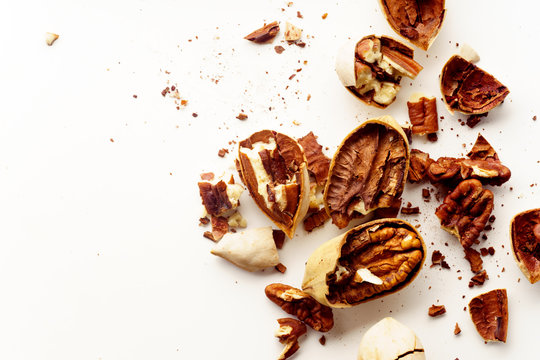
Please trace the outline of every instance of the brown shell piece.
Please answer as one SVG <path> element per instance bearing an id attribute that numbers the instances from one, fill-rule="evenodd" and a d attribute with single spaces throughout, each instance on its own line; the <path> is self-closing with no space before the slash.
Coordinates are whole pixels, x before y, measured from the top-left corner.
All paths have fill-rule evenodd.
<path id="1" fill-rule="evenodd" d="M 443 203 L 437 209 L 435 214 L 440 218 L 441 225 L 444 229 L 458 237 L 463 247 L 468 248 L 475 242 L 486 225 L 487 222 L 493 209 L 493 193 L 487 189 L 483 189 L 482 185 L 479 180 L 471 179 L 462 182 L 449 194 L 445 198 Z"/>
<path id="2" fill-rule="evenodd" d="M 506 289 L 496 289 L 473 298 L 469 303 L 469 312 L 472 320 L 479 334 L 487 341 L 499 341 L 506 342 L 508 323 L 508 302 Z"/>
<path id="3" fill-rule="evenodd" d="M 268 130 L 262 130 L 254 134 L 239 143 L 239 164 L 241 177 L 258 207 L 291 239 L 294 235 L 296 226 L 303 218 L 307 212 L 309 204 L 309 179 L 306 159 L 302 149 L 295 140 L 283 134 Z M 256 144 L 262 145 L 261 150 L 250 158 L 248 152 L 253 150 Z"/>
<path id="4" fill-rule="evenodd" d="M 513 254 L 519 267 L 530 283 L 534 283 L 540 280 L 540 209 L 533 209 L 519 213 L 513 218 L 511 224 L 511 234 Z"/>
<path id="5" fill-rule="evenodd" d="M 327 306 L 321 304 L 304 291 L 295 288 L 288 285 L 278 283 L 274 283 L 266 286 L 265 291 L 266 296 L 273 302 L 279 306 L 286 312 L 297 317 L 315 330 L 322 332 L 327 332 L 334 326 L 332 309 Z"/>
<path id="6" fill-rule="evenodd" d="M 407 140 L 403 131 L 391 116 L 384 116 L 379 118 L 368 120 L 350 133 L 343 141 L 337 150 L 332 160 L 324 195 L 325 206 L 334 224 L 341 228 L 346 227 L 353 218 L 363 217 L 375 209 L 392 207 L 396 200 L 401 197 L 409 166 L 409 149 Z"/>
<path id="7" fill-rule="evenodd" d="M 502 103 L 509 92 L 508 88 L 501 83 L 494 77 L 470 62 L 458 55 L 454 55 L 448 61 L 442 69 L 440 86 L 444 101 L 450 113 L 452 113 L 456 110 L 465 114 L 482 114 L 491 110 Z"/>
<path id="8" fill-rule="evenodd" d="M 486 160 L 491 159 L 496 161 L 500 160 L 495 150 L 485 138 L 479 133 L 477 139 L 471 150 L 467 155 L 471 160 Z"/>
<path id="9" fill-rule="evenodd" d="M 279 24 L 275 21 L 262 27 L 254 31 L 248 35 L 243 38 L 258 43 L 263 43 L 268 41 L 272 39 L 276 36 L 280 29 Z"/>
<path id="10" fill-rule="evenodd" d="M 445 11 L 445 0 L 380 0 L 381 5 L 384 14 L 389 24 L 395 32 L 408 40 L 415 45 L 424 50 L 428 49 L 437 36 L 441 28 L 444 19 Z"/>
<path id="11" fill-rule="evenodd" d="M 336 308 L 350 307 L 388 295 L 400 290 L 412 282 L 421 269 L 426 256 L 426 250 L 425 245 L 420 235 L 412 225 L 400 219 L 380 219 L 360 225 L 337 237 L 326 242 L 313 252 L 307 262 L 302 287 L 304 291 L 312 296 L 321 303 Z"/>

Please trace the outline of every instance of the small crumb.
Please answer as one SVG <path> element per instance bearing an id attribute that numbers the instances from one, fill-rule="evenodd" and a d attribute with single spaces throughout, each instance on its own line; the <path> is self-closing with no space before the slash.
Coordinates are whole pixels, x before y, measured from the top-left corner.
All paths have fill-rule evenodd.
<path id="1" fill-rule="evenodd" d="M 279 45 L 277 46 L 275 46 L 274 49 L 277 54 L 280 54 L 284 52 L 285 50 L 285 48 Z"/>
<path id="2" fill-rule="evenodd" d="M 456 322 L 454 331 L 454 335 L 457 335 L 461 333 L 461 330 L 457 322 Z"/>
<path id="3" fill-rule="evenodd" d="M 199 226 L 207 225 L 210 221 L 207 217 L 204 217 L 199 219 Z"/>
<path id="4" fill-rule="evenodd" d="M 239 114 L 236 118 L 240 120 L 245 120 L 249 117 L 247 115 L 243 113 L 239 113 Z"/>
<path id="5" fill-rule="evenodd" d="M 427 139 L 431 142 L 436 142 L 438 139 L 437 133 L 431 133 L 427 135 Z"/>
<path id="6" fill-rule="evenodd" d="M 319 343 L 324 346 L 326 342 L 326 339 L 324 335 L 322 335 L 319 339 Z"/>
<path id="7" fill-rule="evenodd" d="M 137 99 L 139 97 L 135 94 L 134 93 L 133 98 Z"/>
<path id="8" fill-rule="evenodd" d="M 533 116 L 532 120 L 533 118 L 533 121 L 535 121 L 537 120 L 537 116 L 535 116 L 537 115 Z"/>
<path id="9" fill-rule="evenodd" d="M 301 11 L 297 11 L 297 17 L 299 18 L 303 18 L 303 15 L 299 12 Z"/>
<path id="10" fill-rule="evenodd" d="M 112 138 L 110 138 L 110 142 L 114 143 L 114 139 Z"/>
<path id="11" fill-rule="evenodd" d="M 228 149 L 223 148 L 218 151 L 218 155 L 219 157 L 223 157 L 228 153 L 229 153 Z"/>
<path id="12" fill-rule="evenodd" d="M 196 118 L 197 116 L 198 118 L 198 114 L 196 113 L 192 113 L 192 117 Z"/>
<path id="13" fill-rule="evenodd" d="M 46 42 L 48 46 L 52 46 L 54 43 L 59 37 L 59 35 L 54 33 L 47 32 L 45 38 Z"/>
<path id="14" fill-rule="evenodd" d="M 323 20 L 327 18 L 328 14 L 329 13 L 324 13 L 322 16 L 322 18 Z"/>
<path id="15" fill-rule="evenodd" d="M 296 75 L 297 74 L 292 74 L 289 78 L 289 80 L 292 80 Z"/>
<path id="16" fill-rule="evenodd" d="M 307 101 L 310 101 L 311 97 L 311 94 L 308 94 L 307 99 Z"/>
<path id="17" fill-rule="evenodd" d="M 281 273 L 284 273 L 286 270 L 287 269 L 286 266 L 281 263 L 280 263 L 275 266 L 275 269 Z"/>
<path id="18" fill-rule="evenodd" d="M 446 314 L 446 310 L 444 305 L 433 305 L 429 308 L 428 313 L 428 315 L 432 317 L 436 317 L 444 314 L 445 312 Z"/>

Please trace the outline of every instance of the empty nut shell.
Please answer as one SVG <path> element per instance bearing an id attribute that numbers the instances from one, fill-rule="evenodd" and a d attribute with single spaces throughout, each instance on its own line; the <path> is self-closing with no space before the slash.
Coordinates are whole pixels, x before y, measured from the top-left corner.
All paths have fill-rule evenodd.
<path id="1" fill-rule="evenodd" d="M 337 237 L 324 243 L 312 253 L 307 262 L 302 286 L 303 290 L 322 304 L 337 308 L 349 307 L 394 293 L 408 285 L 416 276 L 421 268 L 426 256 L 426 249 L 422 238 L 413 226 L 401 219 L 380 219 L 360 225 Z"/>
<path id="2" fill-rule="evenodd" d="M 306 160 L 303 150 L 295 140 L 283 134 L 268 130 L 262 130 L 252 135 L 239 143 L 239 165 L 243 180 L 256 204 L 278 227 L 284 231 L 289 238 L 293 238 L 297 224 L 303 219 L 307 212 L 309 204 L 309 179 Z"/>
<path id="3" fill-rule="evenodd" d="M 469 303 L 469 312 L 472 320 L 479 334 L 487 341 L 499 341 L 506 342 L 508 323 L 508 302 L 506 289 L 496 289 L 473 298 Z"/>
<path id="4" fill-rule="evenodd" d="M 482 114 L 491 110 L 502 103 L 509 92 L 508 88 L 501 83 L 494 77 L 459 55 L 454 55 L 448 61 L 442 69 L 440 86 L 444 101 L 450 113 L 452 113 L 456 110 L 465 114 Z"/>
<path id="5" fill-rule="evenodd" d="M 401 79 L 404 76 L 414 79 L 423 67 L 413 59 L 414 53 L 413 49 L 389 37 L 370 35 L 358 41 L 349 41 L 341 47 L 336 58 L 336 72 L 343 85 L 355 96 L 367 104 L 381 108 L 385 108 L 395 100 Z"/>
<path id="6" fill-rule="evenodd" d="M 444 19 L 445 11 L 445 0 L 429 0 L 425 1 L 417 0 L 380 0 L 382 9 L 387 21 L 394 31 L 415 45 L 424 50 L 428 50 L 440 31 Z"/>
<path id="7" fill-rule="evenodd" d="M 534 283 L 540 280 L 540 209 L 533 209 L 519 213 L 511 220 L 511 230 L 512 248 L 515 259 L 520 269 L 530 282 Z"/>
<path id="8" fill-rule="evenodd" d="M 407 138 L 401 127 L 389 115 L 378 118 L 368 120 L 350 133 L 343 141 L 337 150 L 331 162 L 328 179 L 325 190 L 324 199 L 325 206 L 334 223 L 340 228 L 345 228 L 353 218 L 363 217 L 378 208 L 390 208 L 395 201 L 400 198 L 405 184 L 409 166 L 409 148 Z"/>

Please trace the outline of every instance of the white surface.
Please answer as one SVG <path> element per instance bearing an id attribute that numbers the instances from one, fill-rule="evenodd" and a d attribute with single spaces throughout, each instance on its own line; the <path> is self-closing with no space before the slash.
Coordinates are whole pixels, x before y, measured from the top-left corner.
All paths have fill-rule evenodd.
<path id="1" fill-rule="evenodd" d="M 419 223 L 430 250 L 440 249 L 453 269 L 445 272 L 426 266 L 414 283 L 400 293 L 350 309 L 335 310 L 335 328 L 327 334 L 324 348 L 318 342 L 320 334 L 309 330 L 295 359 L 354 359 L 364 331 L 385 316 L 392 316 L 415 331 L 426 348 L 428 359 L 537 359 L 540 287 L 528 284 L 516 266 L 509 250 L 508 222 L 516 212 L 540 206 L 538 188 L 528 186 L 539 180 L 540 122 L 531 119 L 538 111 L 538 3 L 529 0 L 517 6 L 505 1 L 450 0 L 443 29 L 428 53 L 416 49 L 416 59 L 425 67 L 414 82 L 406 79 L 396 102 L 385 111 L 367 107 L 352 97 L 341 85 L 333 69 L 335 49 L 350 36 L 359 37 L 372 33 L 396 36 L 382 16 L 377 1 L 297 1 L 289 8 L 284 1 L 86 1 L 8 2 L 0 15 L 3 38 L 0 72 L 0 272 L 0 359 L 275 359 L 282 347 L 272 334 L 284 312 L 264 297 L 264 286 L 275 281 L 300 286 L 304 262 L 315 247 L 341 232 L 330 223 L 306 237 L 302 230 L 280 250 L 281 261 L 289 268 L 283 275 L 274 271 L 250 274 L 209 253 L 213 244 L 202 236 L 203 229 L 197 226 L 200 204 L 197 186 L 198 173 L 228 168 L 235 156 L 216 157 L 221 147 L 236 150 L 228 141 L 242 139 L 258 129 L 271 128 L 298 137 L 313 129 L 330 156 L 344 136 L 365 119 L 389 113 L 402 123 L 407 120 L 405 103 L 411 93 L 419 91 L 440 98 L 437 76 L 447 58 L 459 51 L 455 42 L 470 44 L 481 56 L 480 66 L 493 74 L 512 90 L 505 102 L 475 129 L 460 126 L 438 101 L 439 115 L 445 116 L 438 142 L 433 144 L 415 138 L 412 145 L 434 155 L 459 155 L 469 149 L 480 130 L 494 146 L 503 162 L 513 170 L 510 182 L 496 189 L 495 223 L 485 246 L 495 246 L 495 256 L 483 258 L 490 278 L 481 288 L 467 288 L 470 272 L 457 240 L 439 228 L 434 213 L 437 202 L 422 203 L 419 187 L 407 186 L 404 198 L 421 207 L 422 215 L 405 217 Z M 484 344 L 463 308 L 475 294 L 501 287 L 508 288 L 510 320 L 507 344 Z M 281 43 L 282 34 L 270 45 L 255 45 L 242 38 L 251 31 L 272 20 L 289 21 L 304 29 L 305 49 Z M 245 192 L 241 209 L 251 227 L 270 225 Z M 168 81 L 177 83 L 182 97 L 190 101 L 185 109 L 176 110 L 173 99 L 160 96 Z M 427 308 L 438 301 L 448 307 L 446 315 L 435 319 L 427 317 Z M 56 32 L 61 36 L 51 48 L 44 43 L 45 32 Z M 242 109 L 250 116 L 244 123 L 235 118 Z M 461 336 L 453 336 L 455 321 L 463 329 Z M 276 44 L 286 48 L 280 56 L 273 51 Z M 295 18 L 298 10 L 305 18 Z"/>

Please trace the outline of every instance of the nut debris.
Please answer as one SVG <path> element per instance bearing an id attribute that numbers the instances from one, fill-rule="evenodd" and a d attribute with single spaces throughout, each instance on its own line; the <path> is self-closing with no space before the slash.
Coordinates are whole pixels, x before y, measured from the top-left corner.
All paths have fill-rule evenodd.
<path id="1" fill-rule="evenodd" d="M 519 213 L 512 219 L 510 227 L 513 255 L 520 269 L 532 285 L 540 280 L 540 209 L 533 209 Z"/>
<path id="2" fill-rule="evenodd" d="M 279 355 L 278 360 L 284 360 L 288 358 L 294 354 L 300 347 L 298 341 L 299 337 L 306 333 L 307 329 L 305 325 L 300 321 L 290 318 L 282 318 L 277 320 L 279 324 L 279 329 L 275 332 L 275 336 L 278 338 L 281 343 L 285 345 L 283 350 L 281 354 Z"/>
<path id="3" fill-rule="evenodd" d="M 508 302 L 506 289 L 496 289 L 473 298 L 469 303 L 469 311 L 472 320 L 479 334 L 487 341 L 499 341 L 506 342 L 508 323 Z"/>
<path id="4" fill-rule="evenodd" d="M 428 315 L 432 317 L 436 317 L 442 315 L 446 313 L 446 310 L 444 305 L 433 305 L 429 308 L 428 313 Z"/>
<path id="5" fill-rule="evenodd" d="M 257 43 L 264 43 L 272 39 L 276 36 L 280 29 L 279 24 L 275 21 L 262 27 L 254 31 L 248 35 L 243 38 Z"/>
<path id="6" fill-rule="evenodd" d="M 48 32 L 47 32 L 45 36 L 45 39 L 48 46 L 52 46 L 54 43 L 59 37 L 59 35 L 54 33 Z"/>

